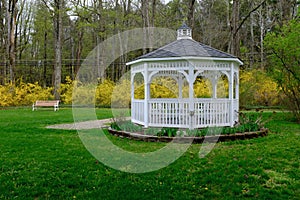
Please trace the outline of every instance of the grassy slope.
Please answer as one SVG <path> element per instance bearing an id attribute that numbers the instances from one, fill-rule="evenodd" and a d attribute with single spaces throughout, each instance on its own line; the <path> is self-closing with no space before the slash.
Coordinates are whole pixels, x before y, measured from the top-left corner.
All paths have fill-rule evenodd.
<path id="1" fill-rule="evenodd" d="M 247 198 L 270 199 L 300 199 L 300 125 L 286 120 L 286 114 L 277 114 L 274 120 L 267 125 L 275 133 L 263 138 L 259 138 L 251 140 L 221 143 L 217 144 L 214 150 L 203 159 L 197 157 L 201 145 L 192 145 L 185 155 L 166 168 L 154 172 L 143 174 L 132 174 L 120 172 L 105 166 L 92 157 L 82 144 L 76 131 L 58 130 L 48 130 L 44 128 L 46 125 L 59 123 L 72 122 L 72 109 L 63 109 L 58 112 L 43 110 L 33 112 L 29 109 L 10 109 L 8 110 L 0 110 L 0 161 L 1 165 L 0 172 L 0 199 L 132 199 L 240 199 Z M 153 150 L 161 147 L 165 144 L 157 143 L 146 143 L 117 138 L 109 136 L 112 141 L 125 149 L 133 151 Z M 110 110 L 97 110 L 99 118 L 110 117 Z"/>

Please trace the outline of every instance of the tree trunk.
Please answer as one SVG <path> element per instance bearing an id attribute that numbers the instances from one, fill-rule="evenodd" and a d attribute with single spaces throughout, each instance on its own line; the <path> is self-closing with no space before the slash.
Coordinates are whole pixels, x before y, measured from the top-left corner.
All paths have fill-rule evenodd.
<path id="1" fill-rule="evenodd" d="M 55 12 L 54 21 L 55 41 L 55 54 L 54 73 L 54 98 L 58 100 L 60 99 L 60 92 L 61 80 L 62 60 L 62 37 L 63 31 L 62 33 L 63 25 L 62 17 L 63 5 L 63 0 L 55 0 Z"/>
<path id="2" fill-rule="evenodd" d="M 147 0 L 142 0 L 142 16 L 144 32 L 143 50 L 143 54 L 146 54 L 147 52 L 147 44 L 148 42 L 149 41 L 149 45 L 151 48 L 151 38 L 149 38 L 149 35 L 148 30 L 147 32 L 147 27 L 151 26 L 150 25 L 149 16 L 149 1 Z M 148 37 L 149 39 L 148 41 L 147 39 Z"/>
<path id="3" fill-rule="evenodd" d="M 195 10 L 194 6 L 196 1 L 194 0 L 190 0 L 189 3 L 189 7 L 188 20 L 188 24 L 193 31 L 194 28 L 194 10 Z"/>
<path id="4" fill-rule="evenodd" d="M 16 58 L 15 51 L 15 32 L 16 26 L 17 8 L 17 1 L 19 0 L 11 0 L 9 1 L 8 12 L 8 19 L 7 21 L 9 22 L 8 31 L 8 46 L 9 64 L 9 81 L 13 83 L 14 81 L 14 71 Z"/>
<path id="5" fill-rule="evenodd" d="M 5 14 L 7 9 L 6 6 L 6 2 L 5 0 L 1 0 L 0 3 L 0 64 L 1 62 L 0 69 L 0 84 L 4 84 L 5 83 L 6 75 L 6 53 L 5 49 L 6 45 L 5 40 L 6 42 L 6 33 L 7 33 L 6 29 L 5 18 Z"/>
<path id="6" fill-rule="evenodd" d="M 79 30 L 78 33 L 78 42 L 76 52 L 76 60 L 75 75 L 73 78 L 74 79 L 80 67 L 81 63 L 81 56 L 83 47 L 83 43 L 82 39 L 83 41 L 84 32 L 81 30 Z"/>
<path id="7" fill-rule="evenodd" d="M 48 38 L 48 34 L 45 30 L 44 35 L 44 51 L 43 60 L 44 58 L 43 67 L 43 87 L 46 88 L 47 84 L 47 48 Z"/>
<path id="8" fill-rule="evenodd" d="M 240 36 L 238 28 L 239 26 L 239 1 L 241 0 L 233 0 L 233 8 L 232 19 L 232 23 L 231 30 L 232 28 L 231 35 L 231 54 L 232 54 L 238 57 L 240 56 Z"/>
<path id="9" fill-rule="evenodd" d="M 154 27 L 155 26 L 155 22 L 156 10 L 156 0 L 152 0 L 152 11 L 151 22 L 151 26 Z"/>
<path id="10" fill-rule="evenodd" d="M 250 43 L 251 49 L 250 55 L 249 59 L 250 61 L 249 65 L 250 63 L 250 69 L 253 66 L 254 62 L 254 52 L 255 44 L 254 29 L 254 15 L 252 12 L 250 15 L 250 27 L 251 41 L 251 45 Z M 251 8 L 253 8 L 253 1 L 251 1 Z"/>
<path id="11" fill-rule="evenodd" d="M 260 10 L 259 18 L 260 28 L 260 55 L 261 67 L 263 70 L 264 66 L 264 41 L 265 23 L 264 10 L 264 6 L 262 6 Z"/>

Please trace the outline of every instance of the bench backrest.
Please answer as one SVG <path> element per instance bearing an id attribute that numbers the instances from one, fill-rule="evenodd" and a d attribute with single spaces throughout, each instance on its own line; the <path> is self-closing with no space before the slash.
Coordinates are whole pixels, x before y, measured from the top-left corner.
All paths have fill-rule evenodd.
<path id="1" fill-rule="evenodd" d="M 51 106 L 58 105 L 59 104 L 59 100 L 47 100 L 45 101 L 40 100 L 36 101 L 35 105 L 37 106 L 41 105 L 39 106 Z"/>

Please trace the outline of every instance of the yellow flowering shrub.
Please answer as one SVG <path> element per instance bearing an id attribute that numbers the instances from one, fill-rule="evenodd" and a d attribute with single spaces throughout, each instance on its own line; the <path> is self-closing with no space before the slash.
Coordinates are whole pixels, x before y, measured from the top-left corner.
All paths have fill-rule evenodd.
<path id="1" fill-rule="evenodd" d="M 74 82 L 73 82 L 70 76 L 67 76 L 65 80 L 65 83 L 61 84 L 60 92 L 61 96 L 60 95 L 61 99 L 61 103 L 62 102 L 65 104 L 72 104 L 72 97 L 74 86 L 74 84 L 76 84 L 75 80 Z"/>
<path id="2" fill-rule="evenodd" d="M 112 93 L 115 85 L 115 83 L 111 81 L 106 79 L 106 80 L 99 84 L 96 90 L 96 105 L 104 107 L 109 107 L 111 104 Z"/>
<path id="3" fill-rule="evenodd" d="M 16 84 L 14 84 L 0 85 L 0 106 L 26 106 L 30 105 L 37 100 L 44 100 L 53 99 L 53 95 L 51 93 L 53 88 L 49 87 L 45 88 L 41 87 L 37 82 L 33 84 L 31 83 L 25 83 L 21 81 L 20 81 Z"/>
<path id="4" fill-rule="evenodd" d="M 96 98 L 95 94 L 97 85 L 93 84 L 90 84 L 82 85 L 79 83 L 74 84 L 74 88 L 72 91 L 72 103 L 76 105 L 91 105 L 89 106 L 95 105 Z"/>
<path id="5" fill-rule="evenodd" d="M 210 98 L 212 95 L 212 86 L 209 80 L 207 79 L 201 79 L 199 78 L 195 81 L 194 86 L 194 96 L 197 98 Z M 187 92 L 188 95 L 189 86 L 188 88 L 188 86 L 184 88 Z"/>
<path id="6" fill-rule="evenodd" d="M 114 107 L 122 107 L 124 108 L 129 107 L 131 99 L 131 85 L 130 80 L 126 79 L 121 79 L 119 83 L 117 83 L 113 89 L 112 95 L 111 98 L 111 103 L 113 106 Z"/>
<path id="7" fill-rule="evenodd" d="M 15 99 L 18 106 L 21 105 L 29 105 L 36 101 L 37 100 L 45 100 L 52 99 L 54 98 L 52 94 L 52 92 L 53 88 L 51 87 L 44 88 L 41 86 L 40 86 L 37 82 L 33 84 L 31 83 L 24 84 L 26 83 L 22 83 L 17 87 L 15 89 Z"/>
<path id="8" fill-rule="evenodd" d="M 219 79 L 217 85 L 217 97 L 220 98 L 228 98 L 229 96 L 229 82 L 227 76 L 223 75 L 225 76 L 223 76 L 220 78 Z"/>
<path id="9" fill-rule="evenodd" d="M 178 96 L 178 85 L 174 79 L 170 78 L 162 77 L 158 77 L 153 80 L 150 86 L 150 92 L 151 98 L 177 98 Z M 134 93 L 135 99 L 144 99 L 144 84 L 139 85 L 135 84 L 135 89 Z"/>
<path id="10" fill-rule="evenodd" d="M 76 81 L 72 81 L 70 77 L 66 77 L 65 83 L 61 84 L 61 103 L 66 104 L 72 104 L 72 102 L 78 105 L 94 105 L 104 107 L 109 107 L 112 105 L 115 107 L 127 107 L 130 105 L 131 97 L 131 84 L 129 79 L 122 79 L 117 84 L 109 80 L 105 80 L 98 84 L 83 84 Z M 283 99 L 283 95 L 275 82 L 264 73 L 264 71 L 258 70 L 246 70 L 240 72 L 240 106 L 274 106 L 280 104 L 280 99 Z M 44 88 L 37 83 L 26 83 L 19 81 L 15 84 L 0 85 L 0 106 L 28 106 L 37 100 L 45 100 L 54 98 L 52 94 L 53 88 L 51 87 Z M 150 86 L 150 90 L 151 98 L 178 98 L 178 84 L 173 78 L 159 77 L 153 80 Z M 212 95 L 212 85 L 210 80 L 198 78 L 194 84 L 194 96 L 198 98 L 210 98 Z M 218 91 L 217 96 L 220 98 L 228 97 L 228 82 L 227 77 L 220 77 L 218 84 Z M 144 84 L 135 82 L 134 99 L 144 99 Z M 183 98 L 188 98 L 188 84 L 185 80 L 183 87 Z"/>
<path id="11" fill-rule="evenodd" d="M 279 104 L 280 102 L 281 92 L 276 83 L 269 77 L 267 75 L 264 71 L 258 70 L 249 70 L 245 71 L 241 71 L 240 76 L 240 105 L 243 106 L 255 105 L 266 106 L 275 106 Z"/>
<path id="12" fill-rule="evenodd" d="M 0 85 L 0 106 L 4 107 L 5 106 L 12 106 L 14 103 L 14 87 L 15 89 L 14 85 L 10 84 L 6 84 L 8 85 Z"/>

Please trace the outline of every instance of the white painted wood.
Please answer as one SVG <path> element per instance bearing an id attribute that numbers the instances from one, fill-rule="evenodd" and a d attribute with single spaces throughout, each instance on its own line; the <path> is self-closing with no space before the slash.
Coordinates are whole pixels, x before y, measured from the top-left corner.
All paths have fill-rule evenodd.
<path id="1" fill-rule="evenodd" d="M 231 105 L 232 101 L 228 99 L 194 99 L 194 115 L 192 116 L 190 115 L 189 98 L 183 99 L 153 99 L 149 100 L 149 126 L 158 127 L 172 127 L 189 128 L 192 121 L 194 128 L 199 128 L 221 126 L 230 126 L 231 124 L 230 118 L 231 114 L 229 112 Z M 132 103 L 132 118 L 135 122 L 139 123 L 144 121 L 142 116 L 144 105 L 143 107 L 144 100 L 135 100 Z M 236 99 L 233 106 L 237 110 L 238 102 Z"/>
<path id="2" fill-rule="evenodd" d="M 224 62 L 235 62 L 239 64 L 239 65 L 243 65 L 243 61 L 242 63 L 241 60 L 237 58 L 226 58 L 208 57 L 197 57 L 191 56 L 189 57 L 179 57 L 161 58 L 145 58 L 136 60 L 126 63 L 126 65 L 133 65 L 138 63 L 149 62 L 155 62 L 162 61 L 160 62 L 171 61 L 184 61 L 188 60 L 189 62 L 194 61 L 203 61 L 203 62 L 207 61 L 212 62 L 210 61 L 217 62 L 219 61 Z"/>
<path id="3" fill-rule="evenodd" d="M 232 126 L 238 121 L 239 101 L 239 65 L 244 64 L 237 58 L 226 58 L 206 57 L 188 56 L 186 57 L 148 58 L 139 59 L 125 64 L 131 65 L 131 76 L 133 77 L 138 73 L 142 73 L 144 77 L 144 84 L 145 96 L 144 100 L 138 100 L 134 99 L 134 78 L 131 79 L 132 99 L 131 105 L 132 113 L 132 122 L 140 124 L 146 127 L 170 127 L 187 128 L 191 129 L 218 126 Z M 156 77 L 170 77 L 177 81 L 178 85 L 178 99 L 151 99 L 150 88 L 151 81 Z M 193 86 L 195 81 L 198 76 L 203 76 L 207 78 L 211 81 L 213 89 L 212 97 L 204 99 L 202 98 L 194 98 L 194 90 Z M 228 90 L 229 98 L 218 98 L 217 93 L 217 83 L 222 74 L 225 74 L 228 79 L 229 86 Z M 178 39 L 191 39 L 192 32 L 188 29 L 178 29 Z M 189 83 L 189 94 L 188 98 L 183 98 L 182 92 L 184 79 Z"/>
<path id="4" fill-rule="evenodd" d="M 148 64 L 146 63 L 144 63 L 144 70 L 145 68 L 144 75 L 144 90 L 145 94 L 144 105 L 144 112 L 143 110 L 144 116 L 144 125 L 147 129 L 148 125 L 149 121 L 148 122 L 149 118 L 149 109 L 148 104 L 150 97 L 150 88 L 149 77 Z"/>
<path id="5" fill-rule="evenodd" d="M 201 128 L 209 126 L 233 126 L 238 120 L 238 115 L 239 83 L 238 79 L 239 75 L 238 70 L 238 63 L 228 63 L 228 61 L 220 62 L 212 64 L 210 63 L 204 63 L 203 67 L 198 63 L 197 69 L 192 66 L 187 66 L 188 62 L 182 61 L 177 63 L 172 61 L 172 62 L 156 63 L 144 63 L 142 68 L 140 64 L 132 67 L 132 76 L 140 72 L 143 74 L 145 83 L 145 99 L 141 101 L 136 100 L 132 97 L 132 121 L 145 126 L 162 127 L 174 127 L 194 129 L 195 128 Z M 150 84 L 152 79 L 158 76 L 172 77 L 178 82 L 179 98 L 170 100 L 168 99 L 150 99 Z M 195 80 L 200 75 L 209 78 L 213 84 L 213 95 L 211 99 L 200 99 L 194 98 L 193 84 Z M 219 99 L 217 96 L 217 81 L 221 74 L 225 74 L 227 76 L 229 83 L 229 99 Z M 184 78 L 189 82 L 189 98 L 185 99 L 182 98 L 182 90 Z M 132 83 L 132 90 L 134 90 L 134 83 Z"/>
<path id="6" fill-rule="evenodd" d="M 37 107 L 52 107 L 54 108 L 54 112 L 55 111 L 59 110 L 59 104 L 60 100 L 38 100 L 34 103 L 33 103 L 32 107 L 32 111 L 37 110 Z"/>

